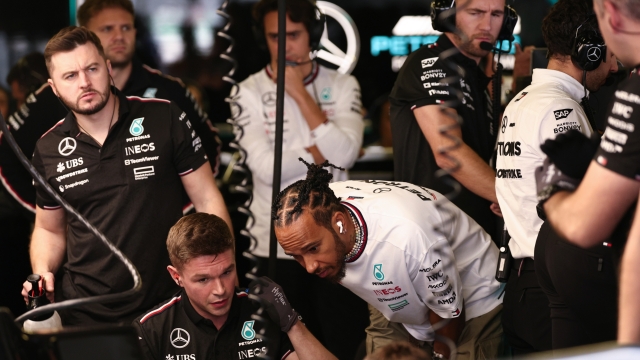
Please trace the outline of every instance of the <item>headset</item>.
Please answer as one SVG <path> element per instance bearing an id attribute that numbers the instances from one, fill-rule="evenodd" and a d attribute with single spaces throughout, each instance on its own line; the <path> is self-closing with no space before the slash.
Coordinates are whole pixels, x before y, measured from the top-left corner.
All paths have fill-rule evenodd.
<path id="1" fill-rule="evenodd" d="M 324 13 L 322 13 L 315 3 L 315 1 L 307 0 L 314 8 L 315 17 L 308 26 L 307 30 L 309 34 L 309 44 L 312 52 L 319 50 L 321 37 L 324 31 L 326 21 L 326 17 Z M 264 31 L 264 23 L 262 18 L 257 22 L 254 21 L 253 30 L 254 35 L 259 46 L 262 50 L 267 50 L 267 46 Z"/>
<path id="2" fill-rule="evenodd" d="M 590 71 L 596 69 L 603 61 L 606 62 L 607 47 L 602 36 L 597 28 L 594 28 L 592 24 L 587 24 L 590 20 L 594 19 L 595 15 L 590 15 L 576 30 L 576 35 L 573 42 L 571 58 L 579 68 L 585 71 Z"/>
<path id="3" fill-rule="evenodd" d="M 455 11 L 449 11 L 455 8 L 455 0 L 434 0 L 431 4 L 431 17 L 433 29 L 442 32 L 450 32 L 456 27 L 455 20 Z M 513 41 L 513 34 L 518 18 L 516 11 L 510 5 L 505 5 L 503 21 L 499 34 L 496 40 L 501 41 L 505 40 L 509 41 Z M 443 16 L 440 15 L 447 12 L 449 12 Z"/>

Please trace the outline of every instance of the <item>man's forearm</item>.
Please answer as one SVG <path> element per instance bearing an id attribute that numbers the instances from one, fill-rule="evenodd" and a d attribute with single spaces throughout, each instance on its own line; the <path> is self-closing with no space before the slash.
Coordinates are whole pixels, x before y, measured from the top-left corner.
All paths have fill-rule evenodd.
<path id="1" fill-rule="evenodd" d="M 326 117 L 318 105 L 308 92 L 304 91 L 304 92 L 297 95 L 293 97 L 304 119 L 306 120 L 310 130 L 314 130 L 315 129 L 326 121 Z"/>
<path id="2" fill-rule="evenodd" d="M 291 327 L 287 334 L 295 350 L 296 354 L 300 360 L 337 360 L 337 358 L 332 354 L 313 336 L 302 322 L 299 321 Z"/>
<path id="3" fill-rule="evenodd" d="M 47 272 L 55 273 L 60 267 L 64 258 L 66 249 L 66 239 L 64 233 L 58 233 L 49 231 L 42 228 L 35 227 L 32 236 L 30 247 L 30 257 L 33 273 L 39 274 L 43 274 Z"/>
<path id="4" fill-rule="evenodd" d="M 640 312 L 640 302 L 637 301 L 640 297 L 640 283 L 637 276 L 637 263 L 640 256 L 640 204 L 636 210 L 635 217 L 623 255 L 620 283 L 619 312 L 618 333 L 618 342 L 621 344 L 640 344 Z"/>
<path id="5" fill-rule="evenodd" d="M 456 149 L 448 152 L 448 156 L 456 160 L 459 164 L 459 168 L 450 174 L 463 186 L 475 194 L 494 203 L 498 203 L 495 188 L 495 173 L 491 167 L 485 162 L 467 145 L 463 143 Z M 457 164 L 451 159 L 441 155 L 436 155 L 437 164 L 442 168 L 452 168 Z"/>
<path id="6" fill-rule="evenodd" d="M 456 344 L 464 328 L 465 323 L 464 310 L 457 318 L 443 319 L 434 312 L 430 310 L 429 317 L 430 324 L 435 327 L 440 327 L 440 325 L 436 325 L 441 321 L 449 321 L 446 325 L 437 330 L 435 333 L 440 336 L 446 337 Z M 433 345 L 433 351 L 443 355 L 447 358 L 451 358 L 450 347 L 446 344 L 436 339 Z"/>

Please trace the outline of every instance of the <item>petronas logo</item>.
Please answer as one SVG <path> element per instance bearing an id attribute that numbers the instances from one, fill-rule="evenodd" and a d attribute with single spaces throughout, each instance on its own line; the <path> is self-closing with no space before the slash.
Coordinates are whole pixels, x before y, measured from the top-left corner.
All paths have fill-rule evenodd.
<path id="1" fill-rule="evenodd" d="M 144 132 L 144 128 L 142 125 L 142 123 L 144 119 L 144 117 L 140 118 L 134 119 L 130 127 L 130 134 L 134 136 L 138 136 L 142 134 Z"/>
<path id="2" fill-rule="evenodd" d="M 253 328 L 255 321 L 245 321 L 242 328 L 241 333 L 242 337 L 246 340 L 252 340 L 254 339 L 256 334 L 254 329 Z"/>
<path id="3" fill-rule="evenodd" d="M 383 272 L 382 271 L 382 264 L 375 264 L 374 267 L 373 273 L 375 278 L 379 281 L 385 280 L 384 279 L 385 277 Z"/>

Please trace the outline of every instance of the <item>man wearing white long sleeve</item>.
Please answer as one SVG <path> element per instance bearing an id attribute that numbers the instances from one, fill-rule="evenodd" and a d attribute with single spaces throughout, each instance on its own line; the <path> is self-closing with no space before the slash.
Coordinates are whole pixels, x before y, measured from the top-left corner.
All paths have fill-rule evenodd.
<path id="1" fill-rule="evenodd" d="M 282 172 L 281 188 L 305 177 L 307 169 L 297 158 L 302 158 L 309 162 L 321 163 L 326 160 L 342 168 L 350 168 L 356 160 L 362 144 L 363 124 L 361 111 L 360 88 L 355 78 L 321 66 L 310 58 L 310 52 L 317 48 L 325 24 L 322 16 L 313 3 L 307 0 L 287 2 L 285 91 Z M 238 120 L 244 131 L 240 144 L 247 152 L 247 163 L 253 175 L 253 201 L 250 207 L 255 219 L 251 232 L 257 240 L 257 246 L 250 251 L 263 260 L 260 271 L 267 271 L 266 260 L 269 254 L 269 239 L 275 133 L 278 23 L 277 14 L 277 1 L 261 0 L 254 8 L 254 18 L 258 40 L 266 43 L 271 59 L 269 64 L 262 70 L 254 74 L 240 84 L 238 98 L 241 111 Z M 317 280 L 307 274 L 278 247 L 278 275 L 286 274 L 286 278 L 277 278 L 293 305 L 302 315 L 311 330 L 318 332 L 312 317 L 319 312 L 322 318 L 322 311 L 312 304 L 313 292 L 318 291 Z M 337 296 L 355 297 L 347 291 L 337 287 L 323 293 L 323 297 L 329 292 Z M 363 303 L 363 326 L 366 326 L 366 308 Z M 336 180 L 345 180 L 346 174 L 336 175 Z M 324 340 L 322 334 L 316 334 L 320 340 Z M 329 343 L 329 349 L 334 351 Z"/>

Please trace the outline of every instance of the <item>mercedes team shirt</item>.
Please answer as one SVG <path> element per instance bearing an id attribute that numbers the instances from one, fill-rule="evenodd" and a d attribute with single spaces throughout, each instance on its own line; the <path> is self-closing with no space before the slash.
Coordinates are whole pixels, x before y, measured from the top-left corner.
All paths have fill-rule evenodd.
<path id="1" fill-rule="evenodd" d="M 237 291 L 233 299 L 227 320 L 221 328 L 217 329 L 210 320 L 203 317 L 194 309 L 185 291 L 181 290 L 172 298 L 139 317 L 132 323 L 138 332 L 145 360 L 198 360 L 221 359 L 225 360 L 258 358 L 259 355 L 267 355 L 274 359 L 284 359 L 294 351 L 289 339 L 285 333 L 267 317 L 264 324 L 252 318 L 258 307 L 247 295 L 246 291 Z M 263 328 L 268 341 L 263 340 L 256 336 Z"/>
<path id="2" fill-rule="evenodd" d="M 441 35 L 435 44 L 425 45 L 409 55 L 398 75 L 397 79 L 389 98 L 391 105 L 390 111 L 393 140 L 394 164 L 394 179 L 424 186 L 446 193 L 452 190 L 434 176 L 438 168 L 433 152 L 418 123 L 414 114 L 414 109 L 425 106 L 457 102 L 457 106 L 453 107 L 462 119 L 461 131 L 463 141 L 487 163 L 491 160 L 495 142 L 497 125 L 493 124 L 491 102 L 487 89 L 490 80 L 477 65 L 475 61 L 459 53 L 442 60 L 442 54 L 446 51 L 455 50 L 455 47 L 446 35 Z M 491 203 L 463 187 L 461 193 L 452 201 L 491 234 L 494 232 L 496 219 L 489 207 Z M 464 69 L 464 75 L 460 76 L 452 66 Z M 454 82 L 445 82 L 446 78 Z"/>
<path id="3" fill-rule="evenodd" d="M 543 222 L 538 216 L 536 206 L 538 202 L 535 175 L 535 169 L 542 165 L 546 156 L 539 147 L 548 139 L 552 139 L 563 133 L 575 129 L 590 137 L 592 132 L 591 126 L 580 104 L 581 98 L 586 94 L 582 84 L 567 74 L 556 70 L 534 69 L 531 84 L 516 95 L 506 108 L 503 117 L 499 132 L 497 147 L 496 192 L 506 226 L 511 236 L 509 247 L 514 258 L 534 257 L 534 250 L 537 237 Z"/>
<path id="4" fill-rule="evenodd" d="M 362 247 L 346 265 L 346 275 L 341 284 L 379 310 L 388 320 L 403 324 L 410 334 L 418 340 L 429 341 L 434 340 L 428 312 L 433 311 L 443 318 L 454 318 L 459 316 L 464 307 L 467 320 L 486 314 L 503 302 L 499 297 L 503 286 L 494 279 L 498 255 L 498 250 L 487 233 L 472 219 L 440 194 L 427 188 L 401 182 L 368 180 L 331 183 L 330 187 L 356 219 L 364 234 Z"/>
<path id="5" fill-rule="evenodd" d="M 71 310 L 63 320 L 67 323 L 80 323 L 129 321 L 175 292 L 176 286 L 169 277 L 160 277 L 169 261 L 165 243 L 168 231 L 182 215 L 183 198 L 181 177 L 194 171 L 207 161 L 201 142 L 185 112 L 168 100 L 126 97 L 112 86 L 119 99 L 118 117 L 101 148 L 89 135 L 80 132 L 72 111 L 51 129 L 38 141 L 32 163 L 51 187 L 94 225 L 134 263 L 142 278 L 142 288 L 133 298 L 117 303 L 90 306 Z M 66 261 L 63 266 L 63 275 L 56 278 L 56 297 L 60 300 L 120 292 L 130 289 L 133 283 L 131 276 L 122 262 L 76 218 L 67 213 Z M 37 206 L 43 209 L 59 209 L 60 205 L 36 182 Z"/>

